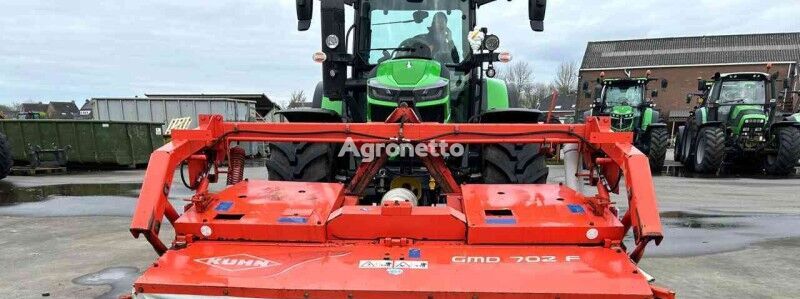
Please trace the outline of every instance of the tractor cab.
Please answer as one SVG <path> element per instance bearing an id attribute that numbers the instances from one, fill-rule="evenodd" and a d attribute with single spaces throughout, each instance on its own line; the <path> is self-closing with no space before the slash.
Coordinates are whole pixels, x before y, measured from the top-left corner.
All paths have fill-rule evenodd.
<path id="1" fill-rule="evenodd" d="M 800 122 L 791 119 L 778 112 L 775 84 L 778 73 L 771 75 L 760 72 L 741 72 L 724 74 L 716 73 L 711 80 L 698 79 L 699 100 L 686 124 L 680 127 L 676 139 L 675 160 L 683 162 L 688 169 L 703 173 L 714 173 L 727 168 L 744 168 L 749 171 L 763 171 L 771 175 L 787 175 L 793 172 L 797 161 L 800 157 L 800 136 Z M 692 100 L 691 94 L 687 98 L 687 104 Z"/>
<path id="2" fill-rule="evenodd" d="M 605 78 L 605 72 L 601 72 L 600 78 L 598 78 L 594 93 L 595 98 L 590 110 L 584 113 L 584 118 L 591 116 L 610 116 L 612 129 L 619 132 L 634 132 L 634 145 L 640 150 L 647 154 L 650 161 L 651 170 L 655 173 L 660 173 L 664 163 L 669 134 L 664 123 L 660 122 L 660 113 L 654 109 L 655 105 L 652 99 L 658 97 L 658 90 L 648 90 L 649 83 L 658 80 L 649 77 L 650 71 L 647 71 L 647 75 L 643 77 L 631 77 L 628 71 L 625 78 Z M 590 97 L 588 82 L 583 82 L 583 91 L 586 96 Z M 667 80 L 661 80 L 661 88 L 665 89 L 668 85 Z"/>
<path id="3" fill-rule="evenodd" d="M 401 103 L 413 107 L 423 122 L 467 122 L 477 120 L 480 114 L 494 110 L 511 108 L 505 83 L 493 78 L 496 74 L 494 63 L 511 61 L 510 53 L 499 52 L 500 39 L 485 28 L 477 28 L 476 12 L 479 8 L 495 1 L 477 0 L 454 1 L 448 0 L 321 0 L 322 50 L 314 55 L 315 61 L 323 64 L 323 79 L 317 87 L 311 107 L 335 113 L 347 122 L 383 122 Z M 529 0 L 529 19 L 534 30 L 541 31 L 544 17 L 545 0 Z M 297 5 L 300 31 L 309 29 L 314 0 L 298 0 Z M 349 26 L 345 24 L 345 6 L 352 6 L 354 22 Z M 286 115 L 289 120 L 302 120 L 302 116 Z M 288 110 L 285 114 L 299 114 Z"/>
<path id="4" fill-rule="evenodd" d="M 773 96 L 775 92 L 774 83 L 769 74 L 752 72 L 744 73 L 716 74 L 711 81 L 699 83 L 699 87 L 706 93 L 705 99 L 700 108 L 700 113 L 705 114 L 707 120 L 722 122 L 730 134 L 738 136 L 747 137 L 744 143 L 746 149 L 754 149 L 760 143 L 765 141 L 764 132 L 769 121 L 769 115 L 775 101 Z"/>

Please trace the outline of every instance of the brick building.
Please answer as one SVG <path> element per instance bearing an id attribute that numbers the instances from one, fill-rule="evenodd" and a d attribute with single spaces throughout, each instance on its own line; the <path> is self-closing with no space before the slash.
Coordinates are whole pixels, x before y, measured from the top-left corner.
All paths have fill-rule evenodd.
<path id="1" fill-rule="evenodd" d="M 669 84 L 667 88 L 659 91 L 659 95 L 655 101 L 664 118 L 671 123 L 685 119 L 694 103 L 686 104 L 686 94 L 697 91 L 697 81 L 699 77 L 708 79 L 718 72 L 724 73 L 750 71 L 767 72 L 766 66 L 769 62 L 773 66 L 769 73 L 778 72 L 781 80 L 786 78 L 791 68 L 796 68 L 800 55 L 800 33 L 786 33 L 708 36 L 589 42 L 579 72 L 579 88 L 587 81 L 591 91 L 597 78 L 604 71 L 607 78 L 624 77 L 626 69 L 635 77 L 644 76 L 648 69 L 652 72 L 651 78 L 666 79 Z M 577 111 L 585 111 L 593 100 L 581 92 L 578 98 Z M 650 89 L 661 88 L 658 82 L 651 82 Z M 777 88 L 781 88 L 783 83 L 778 81 Z"/>

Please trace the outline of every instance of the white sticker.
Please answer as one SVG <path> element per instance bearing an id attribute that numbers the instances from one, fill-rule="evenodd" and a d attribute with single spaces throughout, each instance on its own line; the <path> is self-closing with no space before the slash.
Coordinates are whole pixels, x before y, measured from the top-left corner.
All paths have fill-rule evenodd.
<path id="1" fill-rule="evenodd" d="M 417 261 L 399 260 L 395 260 L 392 268 L 409 269 L 428 269 L 428 262 L 426 261 Z"/>
<path id="2" fill-rule="evenodd" d="M 424 269 L 428 269 L 429 263 L 426 261 L 394 260 L 360 260 L 359 264 L 359 268 L 366 269 Z"/>
<path id="3" fill-rule="evenodd" d="M 108 128 L 110 125 L 106 123 L 103 123 L 101 126 L 104 128 Z"/>
<path id="4" fill-rule="evenodd" d="M 361 260 L 359 263 L 359 268 L 366 269 L 380 269 L 391 268 L 393 264 L 393 261 L 389 260 Z"/>

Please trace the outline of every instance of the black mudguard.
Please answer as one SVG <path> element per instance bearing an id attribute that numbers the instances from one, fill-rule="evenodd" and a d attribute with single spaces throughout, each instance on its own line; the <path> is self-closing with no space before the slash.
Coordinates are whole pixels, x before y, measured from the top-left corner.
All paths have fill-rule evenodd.
<path id="1" fill-rule="evenodd" d="M 340 123 L 343 121 L 340 115 L 334 111 L 321 108 L 296 108 L 277 112 L 275 113 L 282 115 L 290 122 L 307 122 L 330 123 Z"/>
<path id="2" fill-rule="evenodd" d="M 510 108 L 508 109 L 497 109 L 481 113 L 478 117 L 478 122 L 483 123 L 538 123 L 544 114 L 542 111 L 536 109 L 518 108 Z"/>

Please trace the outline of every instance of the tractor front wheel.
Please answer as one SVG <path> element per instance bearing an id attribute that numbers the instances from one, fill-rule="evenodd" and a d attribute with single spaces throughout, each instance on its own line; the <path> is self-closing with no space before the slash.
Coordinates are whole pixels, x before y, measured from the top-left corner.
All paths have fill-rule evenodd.
<path id="1" fill-rule="evenodd" d="M 774 151 L 766 155 L 764 162 L 764 167 L 767 174 L 784 176 L 793 173 L 800 157 L 800 129 L 793 127 L 781 127 L 776 129 L 773 137 L 776 147 Z"/>
<path id="2" fill-rule="evenodd" d="M 0 179 L 5 178 L 10 172 L 13 164 L 13 160 L 11 151 L 11 147 L 6 135 L 0 133 Z"/>
<path id="3" fill-rule="evenodd" d="M 318 143 L 271 143 L 269 146 L 270 150 L 266 165 L 269 180 L 276 181 L 326 182 L 332 181 L 334 174 L 334 149 L 330 144 Z"/>
<path id="4" fill-rule="evenodd" d="M 683 133 L 685 129 L 684 127 L 679 127 L 676 136 L 673 154 L 673 160 L 676 162 L 682 162 L 683 139 Z"/>
<path id="5" fill-rule="evenodd" d="M 718 127 L 703 127 L 698 133 L 693 162 L 693 170 L 699 173 L 714 173 L 718 170 L 722 163 L 725 147 L 725 135 L 723 129 Z"/>
<path id="6" fill-rule="evenodd" d="M 483 165 L 482 170 L 483 182 L 487 184 L 542 184 L 546 183 L 549 171 L 546 164 L 546 155 L 540 152 L 540 144 L 491 144 L 483 146 Z"/>
<path id="7" fill-rule="evenodd" d="M 652 174 L 660 174 L 663 168 L 666 156 L 666 152 L 669 141 L 669 134 L 666 127 L 655 127 L 648 131 L 645 139 L 647 143 L 646 148 L 650 166 Z"/>

